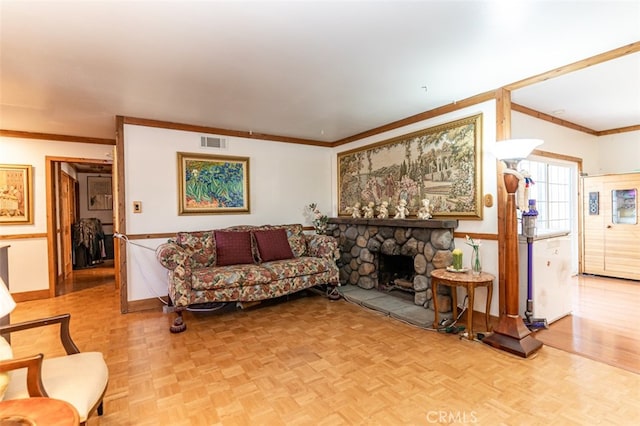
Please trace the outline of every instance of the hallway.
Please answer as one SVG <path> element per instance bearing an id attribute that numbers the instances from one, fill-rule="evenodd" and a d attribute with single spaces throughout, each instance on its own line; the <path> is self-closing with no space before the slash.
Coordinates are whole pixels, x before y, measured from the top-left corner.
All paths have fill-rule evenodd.
<path id="1" fill-rule="evenodd" d="M 56 296 L 64 295 L 72 292 L 86 289 L 106 284 L 114 284 L 115 276 L 114 260 L 110 259 L 91 267 L 73 270 L 71 276 L 59 283 L 56 289 Z"/>

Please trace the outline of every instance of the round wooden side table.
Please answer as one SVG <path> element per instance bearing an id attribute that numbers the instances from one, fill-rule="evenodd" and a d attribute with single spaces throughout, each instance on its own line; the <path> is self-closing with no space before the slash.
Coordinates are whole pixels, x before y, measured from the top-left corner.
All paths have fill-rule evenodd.
<path id="1" fill-rule="evenodd" d="M 0 402 L 0 426 L 25 426 L 29 425 L 46 426 L 79 426 L 79 416 L 77 410 L 70 404 L 64 401 L 50 398 L 36 397 L 31 398 L 17 399 Z"/>
<path id="2" fill-rule="evenodd" d="M 493 284 L 495 277 L 491 274 L 482 271 L 479 275 L 474 275 L 470 272 L 451 272 L 444 269 L 437 269 L 431 272 L 431 280 L 435 314 L 433 327 L 437 329 L 439 315 L 437 303 L 437 285 L 446 285 L 451 287 L 453 317 L 457 318 L 458 314 L 456 286 L 465 286 L 469 300 L 467 311 L 467 319 L 468 339 L 472 341 L 475 337 L 473 330 L 473 316 L 474 296 L 475 288 L 481 286 L 487 287 L 487 292 L 485 316 L 486 331 L 490 331 L 490 326 L 489 322 L 490 314 L 490 308 L 493 288 Z"/>

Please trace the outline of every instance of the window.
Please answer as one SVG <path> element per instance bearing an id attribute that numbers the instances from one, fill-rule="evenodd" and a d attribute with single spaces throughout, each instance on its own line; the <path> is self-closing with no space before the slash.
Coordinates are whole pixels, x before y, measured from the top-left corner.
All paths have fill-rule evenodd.
<path id="1" fill-rule="evenodd" d="M 614 224 L 636 224 L 637 222 L 636 203 L 637 193 L 636 189 L 625 189 L 621 190 L 612 190 L 612 220 Z"/>
<path id="2" fill-rule="evenodd" d="M 572 165 L 549 161 L 522 160 L 519 164 L 519 169 L 528 171 L 534 183 L 529 189 L 529 199 L 535 199 L 538 212 L 539 212 L 536 225 L 538 231 L 546 231 L 557 230 L 572 231 L 572 219 L 575 215 L 573 198 L 572 194 L 577 194 L 575 177 L 577 173 Z"/>

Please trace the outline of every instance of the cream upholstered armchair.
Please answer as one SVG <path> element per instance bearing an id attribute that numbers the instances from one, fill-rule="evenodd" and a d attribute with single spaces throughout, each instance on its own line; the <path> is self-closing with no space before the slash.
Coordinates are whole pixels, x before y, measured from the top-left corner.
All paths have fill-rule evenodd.
<path id="1" fill-rule="evenodd" d="M 1 326 L 0 331 L 1 335 L 42 326 L 60 324 L 60 338 L 67 355 L 57 357 L 45 358 L 42 353 L 22 358 L 13 358 L 10 344 L 0 336 L 0 376 L 5 372 L 9 373 L 0 378 L 0 401 L 14 399 L 43 396 L 66 401 L 75 407 L 78 412 L 81 424 L 85 424 L 89 416 L 97 409 L 99 416 L 103 413 L 103 399 L 108 383 L 108 369 L 101 352 L 80 352 L 71 338 L 69 331 L 70 314 L 64 314 L 48 318 Z M 2 384 L 8 380 L 4 394 L 2 396 Z"/>

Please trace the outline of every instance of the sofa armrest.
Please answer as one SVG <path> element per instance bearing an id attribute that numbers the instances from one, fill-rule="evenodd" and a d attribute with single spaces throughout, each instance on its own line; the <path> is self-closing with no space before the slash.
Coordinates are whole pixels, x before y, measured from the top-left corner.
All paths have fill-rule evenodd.
<path id="1" fill-rule="evenodd" d="M 191 289 L 192 269 L 190 253 L 182 247 L 172 241 L 157 246 L 156 253 L 156 257 L 162 266 L 169 270 L 168 277 L 168 292 L 174 306 L 187 306 L 189 303 L 189 296 Z"/>
<path id="2" fill-rule="evenodd" d="M 334 237 L 326 235 L 312 234 L 305 234 L 305 238 L 307 243 L 307 256 L 326 258 L 336 261 L 340 258 L 340 253 L 338 244 L 338 240 Z"/>
<path id="3" fill-rule="evenodd" d="M 187 266 L 190 264 L 189 257 L 189 253 L 183 248 L 172 241 L 162 244 L 157 247 L 155 252 L 157 260 L 159 261 L 161 265 L 167 269 L 174 271 L 179 266 Z"/>

